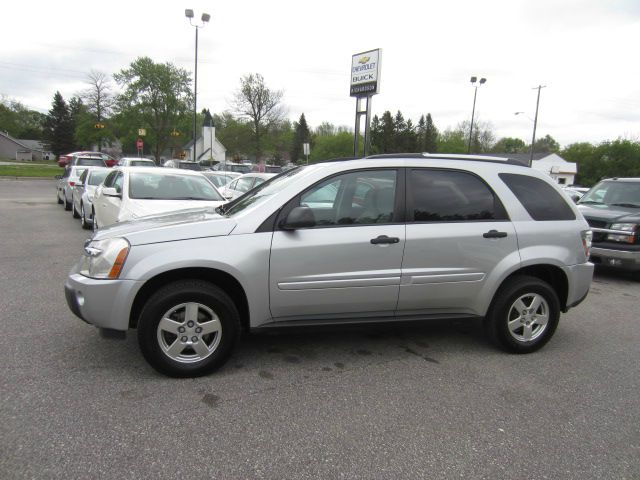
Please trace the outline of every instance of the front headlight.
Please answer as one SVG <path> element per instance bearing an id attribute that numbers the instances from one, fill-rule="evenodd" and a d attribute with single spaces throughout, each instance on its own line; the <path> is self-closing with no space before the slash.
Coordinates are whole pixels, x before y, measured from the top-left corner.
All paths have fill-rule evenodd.
<path id="1" fill-rule="evenodd" d="M 96 279 L 117 279 L 123 267 L 129 252 L 130 246 L 127 240 L 123 238 L 112 238 L 107 240 L 92 241 L 85 245 L 84 252 L 81 262 L 80 274 Z"/>
<path id="2" fill-rule="evenodd" d="M 638 228 L 638 224 L 632 223 L 615 223 L 611 225 L 610 229 L 625 232 L 629 232 L 629 234 L 607 234 L 607 240 L 611 241 L 627 243 L 633 244 L 636 240 L 636 233 Z"/>

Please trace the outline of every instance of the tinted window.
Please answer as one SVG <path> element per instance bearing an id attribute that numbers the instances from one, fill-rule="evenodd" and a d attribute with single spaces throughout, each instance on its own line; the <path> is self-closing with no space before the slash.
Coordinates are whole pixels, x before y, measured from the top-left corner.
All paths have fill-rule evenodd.
<path id="1" fill-rule="evenodd" d="M 107 187 L 112 187 L 115 177 L 116 176 L 118 172 L 116 171 L 114 171 L 109 173 L 104 182 L 104 186 Z"/>
<path id="2" fill-rule="evenodd" d="M 300 205 L 312 208 L 317 226 L 361 224 L 371 224 L 390 223 L 394 221 L 396 182 L 397 172 L 393 170 L 381 170 L 377 171 L 367 171 L 351 172 L 333 177 L 313 187 L 300 196 Z"/>
<path id="3" fill-rule="evenodd" d="M 500 177 L 510 189 L 522 204 L 532 218 L 537 221 L 562 220 L 575 220 L 575 214 L 568 204 L 565 198 L 550 185 L 544 181 L 540 179 L 526 175 L 512 174 L 501 173 Z"/>
<path id="4" fill-rule="evenodd" d="M 118 193 L 122 193 L 123 178 L 123 174 L 119 173 L 116 177 L 114 181 L 113 186 L 116 190 Z"/>
<path id="5" fill-rule="evenodd" d="M 477 177 L 469 173 L 454 171 L 419 169 L 410 170 L 409 181 L 409 195 L 408 199 L 409 219 L 418 222 L 450 222 L 496 220 L 503 220 L 507 219 L 506 213 L 501 203 L 485 183 Z"/>
<path id="6" fill-rule="evenodd" d="M 89 166 L 106 166 L 105 161 L 100 158 L 79 158 L 76 164 L 78 165 Z"/>

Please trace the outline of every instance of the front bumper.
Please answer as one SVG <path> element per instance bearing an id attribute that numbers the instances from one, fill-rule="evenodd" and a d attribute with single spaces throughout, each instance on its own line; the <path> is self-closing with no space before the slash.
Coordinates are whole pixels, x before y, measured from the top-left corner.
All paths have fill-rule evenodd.
<path id="1" fill-rule="evenodd" d="M 629 271 L 640 271 L 640 251 L 633 251 L 615 250 L 596 247 L 592 247 L 590 259 L 594 264 L 617 268 Z"/>
<path id="2" fill-rule="evenodd" d="M 103 329 L 126 331 L 129 326 L 129 317 L 134 298 L 143 283 L 130 280 L 98 280 L 89 278 L 72 271 L 65 284 L 65 298 L 70 309 L 74 314 L 87 323 Z"/>

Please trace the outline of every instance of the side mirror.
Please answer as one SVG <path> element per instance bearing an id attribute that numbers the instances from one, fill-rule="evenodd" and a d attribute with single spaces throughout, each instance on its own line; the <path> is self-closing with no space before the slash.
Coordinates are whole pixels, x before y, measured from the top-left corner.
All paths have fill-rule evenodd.
<path id="1" fill-rule="evenodd" d="M 107 187 L 102 189 L 102 191 L 103 195 L 111 197 L 115 197 L 122 198 L 122 194 L 117 192 L 116 188 L 111 187 Z"/>
<path id="2" fill-rule="evenodd" d="M 289 213 L 286 218 L 281 221 L 279 225 L 281 229 L 290 231 L 302 228 L 308 228 L 316 226 L 315 217 L 312 210 L 306 206 L 299 206 L 292 209 Z"/>

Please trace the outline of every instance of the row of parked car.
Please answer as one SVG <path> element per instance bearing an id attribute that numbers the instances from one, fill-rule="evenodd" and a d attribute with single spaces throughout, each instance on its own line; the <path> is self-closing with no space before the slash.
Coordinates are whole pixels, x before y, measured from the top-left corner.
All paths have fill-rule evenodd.
<path id="1" fill-rule="evenodd" d="M 169 168 L 157 168 L 152 160 L 133 158 L 122 158 L 115 168 L 108 168 L 102 158 L 78 156 L 71 159 L 72 164 L 67 166 L 63 175 L 59 176 L 56 195 L 57 202 L 72 212 L 73 216 L 80 219 L 82 227 L 86 229 L 96 228 L 155 214 L 205 206 L 215 207 L 237 197 L 275 175 L 274 173 L 241 173 L 221 171 L 204 171 L 198 172 L 187 169 Z"/>

